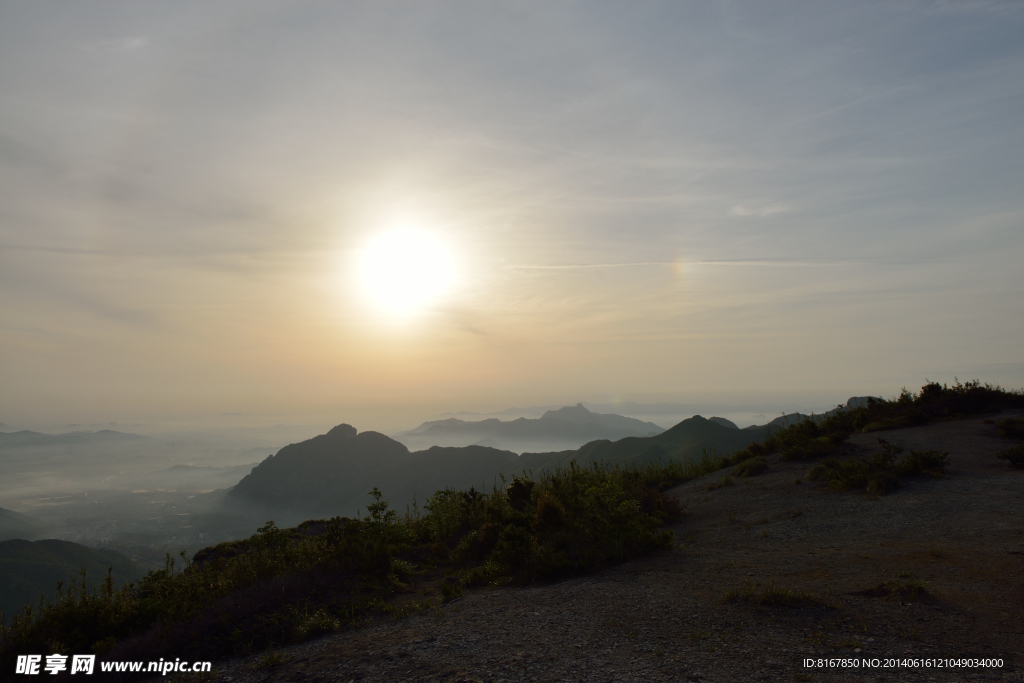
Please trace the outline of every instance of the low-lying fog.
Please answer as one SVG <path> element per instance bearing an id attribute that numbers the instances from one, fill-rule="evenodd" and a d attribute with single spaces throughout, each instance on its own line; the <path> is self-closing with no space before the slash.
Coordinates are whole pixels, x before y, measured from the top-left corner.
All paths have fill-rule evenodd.
<path id="1" fill-rule="evenodd" d="M 165 552 L 192 551 L 236 536 L 238 531 L 197 531 L 189 518 L 205 511 L 223 490 L 236 484 L 257 464 L 287 444 L 299 442 L 327 432 L 335 424 L 314 422 L 264 425 L 243 416 L 226 415 L 201 425 L 127 424 L 0 425 L 0 508 L 16 513 L 0 517 L 0 540 L 17 537 L 60 538 L 93 547 L 114 548 L 150 566 L 160 565 Z M 680 404 L 588 404 L 584 407 L 594 413 L 622 415 L 665 429 L 694 414 L 723 416 L 741 427 L 768 422 L 783 411 L 772 407 Z M 474 437 L 473 433 L 444 437 L 423 433 L 424 425 L 412 425 L 388 434 L 414 451 L 435 445 L 452 446 L 480 444 L 516 452 L 574 450 L 593 437 Z M 423 422 L 455 419 L 473 423 L 489 419 L 507 423 L 523 417 L 535 420 L 561 405 L 511 409 L 492 414 L 458 413 L 432 416 Z M 791 412 L 801 408 L 785 406 Z"/>

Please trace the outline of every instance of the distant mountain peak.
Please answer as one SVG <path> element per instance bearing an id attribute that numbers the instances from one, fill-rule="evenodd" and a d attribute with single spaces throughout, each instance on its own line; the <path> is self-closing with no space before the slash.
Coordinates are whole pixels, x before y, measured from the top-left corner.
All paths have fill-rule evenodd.
<path id="1" fill-rule="evenodd" d="M 733 429 L 738 429 L 737 425 L 728 419 L 716 416 L 709 418 L 709 421 L 714 422 L 723 426 Z"/>
<path id="2" fill-rule="evenodd" d="M 357 434 L 357 429 L 350 425 L 345 423 L 333 427 L 327 434 L 327 436 L 333 439 L 346 438 L 354 438 Z"/>
<path id="3" fill-rule="evenodd" d="M 575 405 L 549 409 L 539 418 L 519 418 L 509 421 L 502 421 L 494 418 L 478 421 L 468 422 L 453 418 L 426 422 L 416 428 L 396 435 L 411 447 L 426 448 L 434 445 L 457 446 L 472 444 L 483 444 L 503 450 L 518 451 L 553 445 L 563 448 L 577 448 L 590 441 L 604 439 L 614 440 L 629 437 L 647 437 L 663 432 L 663 428 L 653 423 L 619 415 L 592 412 L 580 401 Z"/>
<path id="4" fill-rule="evenodd" d="M 597 414 L 590 412 L 582 403 L 578 403 L 574 406 L 567 406 L 554 410 L 549 410 L 544 413 L 540 419 L 544 420 L 555 419 L 577 421 L 582 418 L 586 419 Z"/>

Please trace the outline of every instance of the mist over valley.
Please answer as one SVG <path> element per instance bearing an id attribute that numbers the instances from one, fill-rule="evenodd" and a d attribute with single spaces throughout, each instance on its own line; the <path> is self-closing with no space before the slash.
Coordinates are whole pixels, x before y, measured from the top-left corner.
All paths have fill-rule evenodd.
<path id="1" fill-rule="evenodd" d="M 810 680 L 830 675 L 799 658 L 980 657 L 1009 665 L 918 669 L 918 677 L 1009 676 L 1024 670 L 1024 610 L 1019 583 L 1024 536 L 1019 477 L 1024 470 L 1024 128 L 1024 4 L 1018 0 L 907 0 L 896 3 L 730 2 L 221 2 L 213 3 L 0 3 L 0 608 L 0 678 L 61 674 L 61 657 L 95 655 L 98 668 L 156 659 L 177 680 L 245 681 L 548 680 Z M 859 670 L 902 683 L 912 667 Z M 177 670 L 186 660 L 212 664 L 212 671 Z"/>
<path id="2" fill-rule="evenodd" d="M 311 428 L 295 425 L 275 427 L 226 425 L 171 429 L 158 425 L 139 425 L 150 434 L 123 432 L 124 427 L 49 433 L 6 426 L 0 434 L 0 463 L 5 473 L 0 491 L 0 539 L 61 539 L 97 549 L 114 550 L 150 569 L 162 566 L 165 553 L 194 552 L 208 545 L 248 535 L 269 519 L 286 526 L 315 517 L 354 516 L 372 501 L 367 492 L 378 486 L 397 509 L 425 501 L 439 488 L 486 490 L 524 471 L 542 472 L 577 461 L 583 466 L 597 461 L 623 464 L 681 455 L 686 458 L 699 456 L 704 448 L 721 453 L 742 447 L 767 433 L 760 428 L 740 430 L 726 418 L 712 418 L 720 424 L 690 417 L 669 430 L 648 420 L 588 410 L 582 403 L 573 406 L 513 409 L 498 415 L 538 415 L 504 420 L 474 413 L 427 422 L 389 436 L 342 425 L 315 437 Z M 636 415 L 667 415 L 694 408 L 692 404 L 632 404 L 624 406 Z M 304 431 L 309 435 L 288 446 L 254 445 L 269 438 L 294 439 Z M 222 416 L 221 422 L 238 422 L 233 416 Z"/>

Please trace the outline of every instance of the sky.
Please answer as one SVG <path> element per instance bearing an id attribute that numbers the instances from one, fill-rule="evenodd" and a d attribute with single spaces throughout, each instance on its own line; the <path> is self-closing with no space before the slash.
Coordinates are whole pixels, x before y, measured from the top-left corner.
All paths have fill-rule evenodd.
<path id="1" fill-rule="evenodd" d="M 736 400 L 773 396 L 823 409 L 854 395 L 890 396 L 928 381 L 980 380 L 1014 388 L 1024 387 L 1024 40 L 1024 3 L 993 0 L 870 2 L 390 2 L 0 2 L 0 421 L 10 425 L 241 414 L 263 419 L 317 414 L 365 428 L 407 427 L 411 416 L 578 402 Z"/>

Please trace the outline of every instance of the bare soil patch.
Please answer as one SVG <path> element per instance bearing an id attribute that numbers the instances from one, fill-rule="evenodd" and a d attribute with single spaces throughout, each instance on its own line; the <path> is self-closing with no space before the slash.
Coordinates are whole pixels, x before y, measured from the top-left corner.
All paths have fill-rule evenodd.
<path id="1" fill-rule="evenodd" d="M 689 482 L 670 491 L 686 505 L 687 515 L 674 527 L 677 547 L 591 575 L 547 585 L 471 591 L 440 609 L 396 620 L 385 620 L 278 651 L 285 663 L 257 670 L 258 655 L 220 665 L 215 681 L 618 681 L 857 680 L 897 681 L 1024 680 L 1024 472 L 995 457 L 1011 443 L 1000 436 L 995 425 L 978 418 L 850 437 L 848 453 L 866 455 L 878 450 L 879 436 L 908 450 L 948 450 L 950 462 L 945 478 L 906 478 L 895 492 L 875 499 L 862 492 L 836 492 L 804 478 L 814 462 L 784 462 L 770 456 L 763 473 L 708 490 L 725 472 Z M 965 656 L 1004 659 L 1003 669 L 872 668 L 817 670 L 803 667 L 804 658 L 932 658 Z M 998 418 L 1019 417 L 1023 411 L 1004 411 Z"/>

